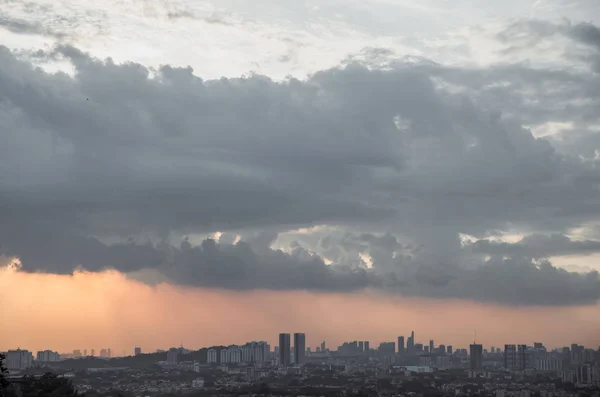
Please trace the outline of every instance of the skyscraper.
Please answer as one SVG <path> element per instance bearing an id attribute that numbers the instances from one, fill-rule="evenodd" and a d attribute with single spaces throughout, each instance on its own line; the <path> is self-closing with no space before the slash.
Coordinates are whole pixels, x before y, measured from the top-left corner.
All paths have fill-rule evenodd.
<path id="1" fill-rule="evenodd" d="M 405 350 L 405 345 L 404 336 L 399 336 L 398 339 L 398 354 L 404 354 Z"/>
<path id="2" fill-rule="evenodd" d="M 291 362 L 290 351 L 291 348 L 290 335 L 289 333 L 280 333 L 279 336 L 279 366 L 289 366 Z"/>
<path id="3" fill-rule="evenodd" d="M 305 362 L 306 348 L 305 337 L 305 333 L 294 333 L 294 360 L 295 364 L 299 365 L 303 365 Z"/>
<path id="4" fill-rule="evenodd" d="M 445 355 L 446 353 L 446 346 L 442 344 L 441 343 L 437 349 L 438 354 Z"/>
<path id="5" fill-rule="evenodd" d="M 174 365 L 178 364 L 178 349 L 174 348 L 171 348 L 167 353 L 167 363 L 170 365 Z"/>
<path id="6" fill-rule="evenodd" d="M 364 351 L 366 355 L 369 355 L 370 353 L 370 345 L 369 341 L 364 341 Z"/>
<path id="7" fill-rule="evenodd" d="M 322 341 L 321 346 L 321 351 L 324 352 L 326 351 L 326 345 L 325 341 Z"/>
<path id="8" fill-rule="evenodd" d="M 504 348 L 504 368 L 508 370 L 516 370 L 517 368 L 517 350 L 516 345 L 512 344 L 506 344 Z"/>
<path id="9" fill-rule="evenodd" d="M 134 351 L 134 355 L 137 356 L 141 354 L 141 348 L 139 347 L 135 347 Z"/>
<path id="10" fill-rule="evenodd" d="M 411 335 L 408 339 L 406 349 L 408 354 L 414 354 L 415 339 L 414 338 L 414 330 L 413 332 L 412 330 Z"/>
<path id="11" fill-rule="evenodd" d="M 434 352 L 434 340 L 430 340 L 429 343 L 429 352 L 432 353 Z"/>
<path id="12" fill-rule="evenodd" d="M 480 344 L 471 344 L 470 347 L 470 369 L 473 370 L 478 370 L 482 368 L 482 364 L 483 346 Z"/>

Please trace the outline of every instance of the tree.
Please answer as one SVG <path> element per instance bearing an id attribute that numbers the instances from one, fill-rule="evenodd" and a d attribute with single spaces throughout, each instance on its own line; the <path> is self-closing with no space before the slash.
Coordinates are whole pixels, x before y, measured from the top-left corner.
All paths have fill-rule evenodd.
<path id="1" fill-rule="evenodd" d="M 8 374 L 8 370 L 4 365 L 4 360 L 6 360 L 6 356 L 4 354 L 0 353 L 0 397 L 4 397 L 6 394 L 6 390 L 8 387 L 8 381 L 6 378 L 6 374 Z"/>
<path id="2" fill-rule="evenodd" d="M 4 354 L 0 353 L 0 397 L 4 397 L 6 395 L 6 391 L 8 387 L 8 382 L 5 376 L 8 372 L 6 367 L 4 367 L 4 361 L 6 357 Z"/>
<path id="3" fill-rule="evenodd" d="M 47 373 L 40 377 L 27 376 L 23 378 L 6 388 L 4 397 L 11 397 L 15 396 L 26 397 L 40 397 L 44 396 L 63 397 L 74 397 L 81 396 L 75 389 L 72 384 L 68 379 L 63 378 L 51 373 Z"/>

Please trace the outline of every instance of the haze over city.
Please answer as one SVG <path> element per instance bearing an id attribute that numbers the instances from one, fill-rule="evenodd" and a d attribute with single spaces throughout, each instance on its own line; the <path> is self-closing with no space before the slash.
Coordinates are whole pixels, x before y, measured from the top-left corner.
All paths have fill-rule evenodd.
<path id="1" fill-rule="evenodd" d="M 483 1 L 383 1 L 242 1 L 6 0 L 0 6 L 0 349 L 57 350 L 110 347 L 119 355 L 138 345 L 149 351 L 183 345 L 194 349 L 263 339 L 276 346 L 279 332 L 305 332 L 307 347 L 358 340 L 379 344 L 410 332 L 464 348 L 476 339 L 487 347 L 541 341 L 551 349 L 578 343 L 595 348 L 600 345 L 600 170 L 600 8 L 594 0 Z"/>

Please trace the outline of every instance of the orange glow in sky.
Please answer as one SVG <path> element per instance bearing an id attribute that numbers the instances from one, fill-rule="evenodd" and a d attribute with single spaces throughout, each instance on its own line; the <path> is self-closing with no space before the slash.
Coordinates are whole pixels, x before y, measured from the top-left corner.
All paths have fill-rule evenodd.
<path id="1" fill-rule="evenodd" d="M 513 308 L 459 301 L 406 298 L 371 292 L 344 294 L 263 291 L 239 292 L 182 287 L 165 284 L 150 286 L 130 279 L 118 272 L 91 273 L 79 272 L 71 276 L 23 273 L 14 269 L 0 268 L 0 319 L 0 351 L 19 347 L 31 350 L 53 349 L 62 352 L 109 347 L 117 354 L 130 354 L 137 344 L 146 352 L 183 344 L 186 348 L 242 343 L 252 340 L 268 340 L 274 347 L 279 332 L 306 332 L 308 346 L 316 346 L 324 339 L 332 349 L 343 341 L 369 340 L 374 348 L 381 341 L 393 341 L 400 335 L 409 335 L 411 330 L 415 330 L 417 342 L 426 343 L 431 339 L 438 343 L 467 348 L 477 330 L 477 341 L 487 348 L 512 343 L 543 342 L 551 348 L 579 342 L 595 349 L 600 343 L 600 306 Z"/>

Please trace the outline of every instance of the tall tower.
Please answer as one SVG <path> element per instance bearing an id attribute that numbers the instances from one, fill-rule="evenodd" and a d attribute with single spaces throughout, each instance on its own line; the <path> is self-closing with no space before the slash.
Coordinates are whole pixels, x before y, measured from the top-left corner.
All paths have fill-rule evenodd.
<path id="1" fill-rule="evenodd" d="M 508 370 L 516 370 L 517 368 L 517 349 L 516 345 L 512 344 L 506 344 L 504 348 L 504 368 Z"/>
<path id="2" fill-rule="evenodd" d="M 279 336 L 279 366 L 289 366 L 291 362 L 290 351 L 291 346 L 290 339 L 290 333 L 280 333 Z"/>
<path id="3" fill-rule="evenodd" d="M 306 347 L 305 338 L 305 333 L 294 333 L 294 358 L 295 364 L 299 365 L 303 365 L 305 362 Z"/>
<path id="4" fill-rule="evenodd" d="M 429 343 L 429 348 L 430 354 L 433 354 L 434 352 L 435 347 L 434 340 L 430 340 Z"/>
<path id="5" fill-rule="evenodd" d="M 404 354 L 405 349 L 405 345 L 404 336 L 399 336 L 398 339 L 398 354 L 402 355 L 403 354 Z"/>
<path id="6" fill-rule="evenodd" d="M 412 335 L 408 338 L 407 345 L 406 349 L 408 354 L 414 354 L 414 348 L 415 342 L 414 335 L 414 331 L 412 331 L 411 334 Z"/>
<path id="7" fill-rule="evenodd" d="M 470 369 L 473 370 L 480 370 L 482 367 L 482 362 L 483 346 L 480 344 L 471 344 L 470 347 Z"/>

